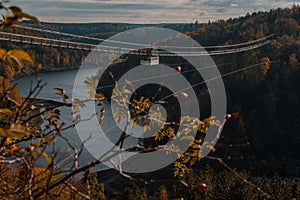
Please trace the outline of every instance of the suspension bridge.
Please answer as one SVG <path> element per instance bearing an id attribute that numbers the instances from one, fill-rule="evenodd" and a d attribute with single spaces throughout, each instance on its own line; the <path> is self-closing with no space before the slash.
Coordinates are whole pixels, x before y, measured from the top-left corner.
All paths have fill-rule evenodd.
<path id="1" fill-rule="evenodd" d="M 61 48 L 81 50 L 90 51 L 98 51 L 102 52 L 123 54 L 144 55 L 148 56 L 150 54 L 145 51 L 139 51 L 135 48 L 127 48 L 123 46 L 127 44 L 130 46 L 135 45 L 145 49 L 155 47 L 155 45 L 151 46 L 148 45 L 122 41 L 108 40 L 103 39 L 60 32 L 19 25 L 16 25 L 16 27 L 24 29 L 28 29 L 34 31 L 44 32 L 53 34 L 66 36 L 83 39 L 96 40 L 100 42 L 105 41 L 106 43 L 123 44 L 122 47 L 105 45 L 100 44 L 98 45 L 85 42 L 76 42 L 63 39 L 57 39 L 35 36 L 13 33 L 6 32 L 0 31 L 0 41 L 5 41 L 15 43 L 19 43 L 37 45 L 48 47 L 52 47 Z M 165 46 L 157 45 L 159 48 L 155 52 L 155 56 L 206 56 L 219 55 L 230 54 L 247 51 L 259 48 L 268 44 L 274 39 L 274 34 L 273 34 L 254 40 L 247 42 L 235 44 L 215 46 L 191 47 L 179 47 L 173 46 L 176 50 L 175 54 L 167 51 L 161 50 L 165 47 L 173 47 L 171 46 Z"/>

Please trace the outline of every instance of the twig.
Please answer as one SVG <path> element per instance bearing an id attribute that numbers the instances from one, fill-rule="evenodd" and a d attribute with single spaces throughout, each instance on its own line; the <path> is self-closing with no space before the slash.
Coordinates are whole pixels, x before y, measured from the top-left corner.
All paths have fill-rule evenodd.
<path id="1" fill-rule="evenodd" d="M 68 186 L 79 195 L 84 198 L 89 200 L 93 199 L 89 196 L 91 195 L 87 195 L 81 192 L 71 184 L 69 183 L 64 183 Z"/>

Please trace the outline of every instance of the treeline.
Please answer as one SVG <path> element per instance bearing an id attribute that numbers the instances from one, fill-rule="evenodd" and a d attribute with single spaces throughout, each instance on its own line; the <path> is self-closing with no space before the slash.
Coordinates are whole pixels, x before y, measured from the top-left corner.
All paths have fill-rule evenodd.
<path id="1" fill-rule="evenodd" d="M 232 199 L 247 200 L 258 200 L 268 199 L 268 194 L 271 199 L 282 199 L 280 200 L 296 199 L 300 198 L 299 179 L 287 180 L 282 179 L 279 174 L 275 174 L 272 178 L 267 178 L 264 176 L 261 178 L 253 178 L 246 172 L 239 173 L 239 177 L 230 172 L 225 170 L 217 173 L 210 167 L 208 165 L 198 174 L 192 172 L 188 173 L 182 180 L 189 184 L 188 188 L 180 183 L 176 183 L 163 185 L 163 183 L 155 189 L 146 188 L 145 185 L 140 185 L 136 183 L 132 183 L 120 191 L 117 191 L 106 195 L 108 199 L 137 200 L 170 200 L 168 199 L 178 200 L 182 199 L 189 200 L 196 200 L 200 199 L 213 200 L 228 200 Z M 248 180 L 252 185 L 248 184 L 243 180 Z"/>

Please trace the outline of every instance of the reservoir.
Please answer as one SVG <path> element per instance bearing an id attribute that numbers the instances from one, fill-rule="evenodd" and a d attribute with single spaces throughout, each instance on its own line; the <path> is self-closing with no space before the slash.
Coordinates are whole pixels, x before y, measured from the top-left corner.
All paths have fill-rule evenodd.
<path id="1" fill-rule="evenodd" d="M 78 70 L 74 69 L 68 70 L 50 72 L 39 73 L 39 78 L 43 80 L 43 83 L 48 83 L 41 91 L 36 98 L 53 100 L 62 102 L 62 97 L 56 94 L 56 91 L 52 88 L 61 88 L 65 90 L 66 94 L 72 99 L 72 93 L 74 81 L 76 77 Z M 115 144 L 118 140 L 120 136 L 120 129 L 114 125 L 112 117 L 109 111 L 104 114 L 106 118 L 112 120 L 106 120 L 101 126 L 107 136 L 111 142 Z M 66 142 L 61 139 L 57 139 L 57 151 L 62 158 L 60 165 L 62 166 L 67 166 L 73 161 L 74 155 L 74 151 L 68 146 Z M 15 80 L 17 84 L 22 96 L 26 97 L 29 91 L 31 81 L 34 81 L 36 84 L 36 79 L 35 75 L 28 75 Z M 78 135 L 76 128 L 70 128 L 62 133 L 64 137 L 68 139 L 73 146 L 81 147 L 82 143 Z M 72 123 L 72 114 L 71 116 L 72 108 L 70 107 L 60 107 L 61 113 L 61 120 L 68 124 Z M 94 158 L 85 147 L 79 159 L 79 164 L 82 166 L 96 159 Z M 127 147 L 136 145 L 138 141 L 137 138 L 130 138 L 127 142 Z M 87 76 L 88 76 L 96 70 L 92 68 L 85 68 Z M 96 130 L 91 130 L 90 127 L 86 127 L 86 134 L 98 132 Z M 106 167 L 102 165 L 94 169 L 98 171 Z M 110 108 L 110 103 L 104 105 L 105 110 Z M 82 92 L 86 92 L 86 89 L 79 87 L 78 90 L 82 90 Z M 39 162 L 38 165 L 42 166 L 44 162 Z"/>

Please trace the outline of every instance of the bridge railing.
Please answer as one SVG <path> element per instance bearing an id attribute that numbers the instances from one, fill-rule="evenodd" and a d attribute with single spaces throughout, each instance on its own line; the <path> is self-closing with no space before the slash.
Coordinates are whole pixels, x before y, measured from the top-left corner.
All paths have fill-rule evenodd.
<path id="1" fill-rule="evenodd" d="M 28 44 L 47 46 L 62 48 L 74 49 L 83 50 L 89 51 L 94 50 L 102 52 L 115 53 L 120 55 L 124 54 L 141 55 L 149 55 L 141 51 L 136 50 L 136 49 L 120 47 L 99 45 L 69 41 L 65 40 L 48 38 L 39 37 L 19 34 L 14 33 L 2 32 L 0 30 L 0 40 L 5 41 Z M 231 46 L 236 48 L 221 48 L 224 46 L 216 46 L 207 49 L 203 48 L 195 51 L 192 48 L 185 51 L 178 51 L 170 53 L 162 50 L 158 50 L 156 54 L 159 56 L 200 56 L 215 55 L 230 54 L 234 53 L 247 51 L 249 50 L 258 48 L 270 43 L 273 39 L 273 35 L 256 40 L 248 42 L 241 45 L 228 45 L 225 47 Z"/>

